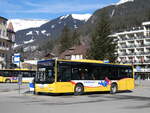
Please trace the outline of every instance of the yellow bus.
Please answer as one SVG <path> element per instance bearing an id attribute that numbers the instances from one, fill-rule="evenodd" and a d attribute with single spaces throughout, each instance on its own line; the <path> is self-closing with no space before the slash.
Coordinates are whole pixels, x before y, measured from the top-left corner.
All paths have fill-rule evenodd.
<path id="1" fill-rule="evenodd" d="M 3 83 L 14 83 L 18 82 L 18 76 L 21 75 L 22 75 L 22 81 L 23 83 L 27 83 L 33 81 L 34 78 L 36 74 L 36 71 L 27 69 L 1 69 L 0 72 L 0 82 Z"/>
<path id="2" fill-rule="evenodd" d="M 113 93 L 117 93 L 115 92 L 125 90 L 130 90 L 134 89 L 134 78 L 133 67 L 130 65 L 121 65 L 117 64 L 105 63 L 101 61 L 93 60 L 63 60 L 57 59 L 59 60 L 55 60 L 49 59 L 51 60 L 46 60 L 38 61 L 38 65 L 37 74 L 35 78 L 35 94 L 44 93 L 73 93 L 76 95 L 80 95 L 86 92 L 111 91 L 109 92 Z"/>

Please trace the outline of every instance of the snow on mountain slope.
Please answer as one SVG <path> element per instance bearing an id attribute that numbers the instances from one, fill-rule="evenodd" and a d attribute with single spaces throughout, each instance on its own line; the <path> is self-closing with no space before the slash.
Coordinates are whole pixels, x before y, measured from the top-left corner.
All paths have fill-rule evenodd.
<path id="1" fill-rule="evenodd" d="M 70 14 L 63 16 L 60 17 L 61 21 L 62 19 L 66 19 L 69 15 Z"/>
<path id="2" fill-rule="evenodd" d="M 117 3 L 116 4 L 116 5 L 120 5 L 125 3 L 128 2 L 134 2 L 134 0 L 121 0 Z"/>
<path id="3" fill-rule="evenodd" d="M 83 21 L 86 21 L 93 15 L 89 14 L 72 14 L 72 17 L 75 19 Z"/>
<path id="4" fill-rule="evenodd" d="M 7 21 L 9 22 L 8 23 L 11 21 L 13 25 L 14 29 L 15 32 L 19 30 L 21 30 L 29 28 L 39 27 L 43 24 L 44 24 L 50 20 L 43 20 L 29 19 L 11 19 Z"/>
<path id="5" fill-rule="evenodd" d="M 93 15 L 89 14 L 70 14 L 70 15 L 68 14 L 64 16 L 61 16 L 60 19 L 61 20 L 65 19 L 71 15 L 74 20 L 75 19 L 82 21 L 86 21 Z"/>

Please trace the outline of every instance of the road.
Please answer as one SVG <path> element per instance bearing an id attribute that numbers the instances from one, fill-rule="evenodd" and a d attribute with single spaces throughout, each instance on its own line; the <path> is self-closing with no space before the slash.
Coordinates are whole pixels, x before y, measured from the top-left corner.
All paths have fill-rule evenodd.
<path id="1" fill-rule="evenodd" d="M 28 93 L 23 93 L 28 90 L 26 88 L 27 85 L 22 86 L 21 94 L 19 94 L 17 89 L 17 85 L 14 84 L 13 88 L 15 89 L 13 90 L 8 90 L 6 91 L 0 90 L 0 113 L 95 113 L 99 112 L 108 113 L 149 113 L 150 111 L 150 81 L 146 81 L 148 82 L 144 82 L 136 87 L 136 89 L 131 92 L 121 92 L 114 95 L 112 95 L 108 93 L 97 93 L 87 94 L 79 96 L 74 96 L 69 94 L 67 95 L 55 96 L 45 95 L 41 95 L 39 96 Z M 0 84 L 0 86 L 5 86 L 4 84 Z M 8 84 L 7 87 L 9 86 Z"/>

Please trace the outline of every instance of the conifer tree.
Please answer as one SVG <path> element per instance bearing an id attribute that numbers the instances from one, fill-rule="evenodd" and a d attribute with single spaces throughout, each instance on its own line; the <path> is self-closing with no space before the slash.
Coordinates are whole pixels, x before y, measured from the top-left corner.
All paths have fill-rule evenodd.
<path id="1" fill-rule="evenodd" d="M 80 41 L 78 32 L 76 31 L 78 30 L 74 30 L 72 34 L 72 46 L 76 45 L 80 45 Z"/>
<path id="2" fill-rule="evenodd" d="M 88 55 L 90 59 L 102 60 L 106 60 L 106 59 L 111 61 L 112 62 L 114 61 L 116 57 L 114 53 L 115 53 L 115 50 L 116 44 L 113 43 L 113 38 L 109 37 L 110 33 L 111 35 L 110 26 L 111 26 L 110 22 L 109 17 L 105 11 L 103 11 L 100 16 L 99 19 L 99 20 L 96 25 L 96 27 L 92 35 L 91 46 L 89 50 Z"/>
<path id="3" fill-rule="evenodd" d="M 71 43 L 70 33 L 70 29 L 66 26 L 65 26 L 62 31 L 61 35 L 60 36 L 60 42 L 59 40 L 60 45 L 59 49 L 59 53 L 61 53 L 70 48 L 72 44 Z"/>

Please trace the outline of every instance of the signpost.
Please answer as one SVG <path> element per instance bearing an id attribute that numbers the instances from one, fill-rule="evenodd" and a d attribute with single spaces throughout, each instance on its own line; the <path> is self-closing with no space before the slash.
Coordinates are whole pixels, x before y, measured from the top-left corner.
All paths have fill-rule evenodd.
<path id="1" fill-rule="evenodd" d="M 20 69 L 20 60 L 21 56 L 20 53 L 15 53 L 13 57 L 13 63 L 17 65 L 17 67 L 18 65 Z"/>
<path id="2" fill-rule="evenodd" d="M 20 68 L 21 68 L 20 63 L 21 56 L 20 53 L 15 53 L 13 57 L 13 63 L 15 64 Z M 19 72 L 18 79 L 19 91 L 19 95 L 20 93 L 22 82 L 22 77 L 21 72 Z"/>
<path id="3" fill-rule="evenodd" d="M 19 95 L 20 93 L 22 82 L 22 77 L 21 73 L 19 73 L 18 78 L 19 91 Z"/>
<path id="4" fill-rule="evenodd" d="M 110 61 L 108 60 L 104 60 L 104 63 L 110 63 Z"/>
<path id="5" fill-rule="evenodd" d="M 141 75 L 139 75 L 138 78 L 138 82 L 140 86 L 142 86 L 141 79 Z M 141 67 L 140 66 L 136 66 L 136 70 L 137 72 L 141 72 Z"/>

